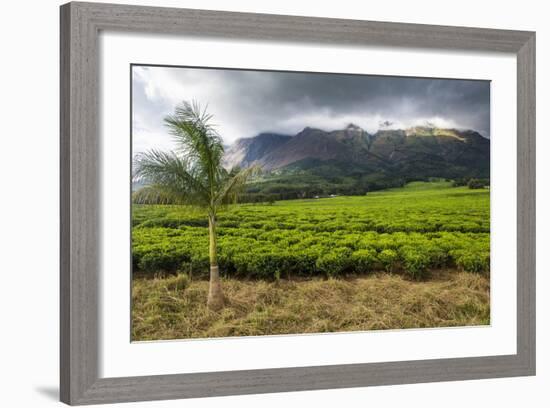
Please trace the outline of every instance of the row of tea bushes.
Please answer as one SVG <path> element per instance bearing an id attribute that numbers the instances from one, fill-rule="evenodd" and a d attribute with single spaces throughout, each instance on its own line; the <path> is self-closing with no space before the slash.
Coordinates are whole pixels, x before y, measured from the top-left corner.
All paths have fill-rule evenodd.
<path id="1" fill-rule="evenodd" d="M 335 233 L 314 233 L 309 231 L 279 230 L 272 234 L 251 229 L 246 230 L 220 228 L 218 237 L 219 263 L 223 273 L 232 276 L 270 279 L 291 276 L 310 276 L 314 275 L 337 276 L 348 273 L 365 273 L 375 270 L 391 271 L 402 269 L 415 278 L 422 278 L 429 268 L 457 267 L 462 270 L 473 272 L 486 272 L 489 268 L 489 234 L 479 234 L 452 232 L 425 233 L 380 233 L 373 232 L 349 234 L 339 231 Z M 208 270 L 208 238 L 206 229 L 198 227 L 183 227 L 178 229 L 160 228 L 135 228 L 133 234 L 133 262 L 136 269 L 146 272 L 171 271 L 191 269 L 194 274 L 206 274 Z"/>

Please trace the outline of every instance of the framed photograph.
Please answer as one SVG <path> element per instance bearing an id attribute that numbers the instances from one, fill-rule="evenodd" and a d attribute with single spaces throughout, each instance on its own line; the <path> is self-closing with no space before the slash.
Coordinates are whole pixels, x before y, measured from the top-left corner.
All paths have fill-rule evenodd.
<path id="1" fill-rule="evenodd" d="M 535 34 L 530 32 L 88 3 L 69 3 L 61 7 L 61 401 L 73 405 L 535 375 Z"/>

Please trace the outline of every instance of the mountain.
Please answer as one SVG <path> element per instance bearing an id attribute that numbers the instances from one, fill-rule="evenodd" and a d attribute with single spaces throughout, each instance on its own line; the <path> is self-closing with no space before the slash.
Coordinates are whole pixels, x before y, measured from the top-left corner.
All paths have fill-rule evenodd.
<path id="1" fill-rule="evenodd" d="M 331 160 L 337 160 L 346 161 L 350 152 L 348 147 L 334 136 L 332 133 L 328 133 L 321 130 L 308 127 L 287 141 L 257 160 L 264 170 L 271 170 L 280 168 L 304 159 L 318 159 L 322 161 Z"/>
<path id="2" fill-rule="evenodd" d="M 224 167 L 231 168 L 236 166 L 243 167 L 248 167 L 254 162 L 259 160 L 267 154 L 293 138 L 291 136 L 272 133 L 261 133 L 253 138 L 244 138 L 238 140 L 226 150 L 224 157 Z"/>
<path id="3" fill-rule="evenodd" d="M 468 166 L 484 174 L 488 172 L 490 141 L 473 130 L 442 129 L 433 127 L 416 127 L 403 130 L 381 130 L 372 135 L 355 125 L 351 124 L 344 129 L 327 132 L 320 129 L 307 127 L 293 137 L 279 134 L 263 133 L 255 137 L 239 140 L 228 149 L 224 161 L 227 168 L 235 166 L 246 167 L 255 162 L 261 165 L 264 170 L 270 171 L 280 169 L 304 160 L 332 161 L 379 167 L 386 169 L 395 169 L 402 166 L 409 167 L 414 163 L 423 162 L 424 166 L 434 167 L 447 165 L 456 166 Z"/>
<path id="4" fill-rule="evenodd" d="M 261 181 L 253 184 L 249 191 L 253 193 L 286 195 L 291 192 L 290 197 L 319 193 L 336 192 L 343 194 L 360 194 L 365 191 L 402 185 L 406 181 L 433 178 L 461 179 L 466 178 L 489 178 L 490 166 L 490 140 L 471 130 L 445 129 L 427 126 L 393 130 L 385 129 L 372 134 L 351 123 L 344 129 L 329 131 L 307 127 L 294 136 L 264 133 L 252 138 L 241 139 L 228 148 L 224 161 L 226 167 L 247 167 L 254 163 L 259 164 L 264 169 L 264 176 Z"/>

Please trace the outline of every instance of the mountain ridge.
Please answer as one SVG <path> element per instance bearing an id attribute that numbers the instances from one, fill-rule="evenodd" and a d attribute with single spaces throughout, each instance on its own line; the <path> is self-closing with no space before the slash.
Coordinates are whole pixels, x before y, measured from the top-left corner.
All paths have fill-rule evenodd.
<path id="1" fill-rule="evenodd" d="M 247 167 L 253 164 L 258 164 L 267 172 L 281 171 L 302 161 L 334 162 L 352 163 L 364 169 L 364 173 L 375 172 L 392 172 L 403 173 L 408 169 L 414 172 L 423 167 L 421 177 L 434 176 L 444 176 L 463 177 L 471 174 L 480 177 L 488 177 L 489 168 L 490 141 L 474 130 L 449 129 L 427 126 L 418 126 L 405 129 L 382 129 L 372 134 L 351 123 L 343 129 L 328 131 L 317 128 L 307 127 L 293 136 L 274 133 L 263 133 L 251 138 L 240 139 L 228 148 L 224 157 L 224 164 L 227 168 L 236 167 Z M 453 167 L 455 171 L 443 168 L 447 165 Z M 457 170 L 458 166 L 464 169 Z"/>

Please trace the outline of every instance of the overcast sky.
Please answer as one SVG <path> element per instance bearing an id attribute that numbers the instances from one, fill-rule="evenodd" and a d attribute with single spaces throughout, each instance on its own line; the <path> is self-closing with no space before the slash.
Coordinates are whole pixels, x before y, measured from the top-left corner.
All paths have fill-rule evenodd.
<path id="1" fill-rule="evenodd" d="M 172 148 L 172 141 L 163 124 L 163 117 L 173 112 L 175 106 L 183 100 L 195 100 L 204 106 L 208 103 L 208 111 L 214 115 L 214 122 L 225 143 L 230 144 L 239 138 L 254 136 L 262 132 L 273 132 L 294 135 L 307 126 L 329 130 L 342 129 L 351 122 L 372 133 L 382 127 L 403 128 L 430 123 L 439 127 L 474 129 L 489 138 L 490 128 L 490 82 L 484 81 L 430 79 L 334 74 L 324 74 L 162 67 L 133 66 L 133 143 L 134 153 L 151 148 Z"/>

